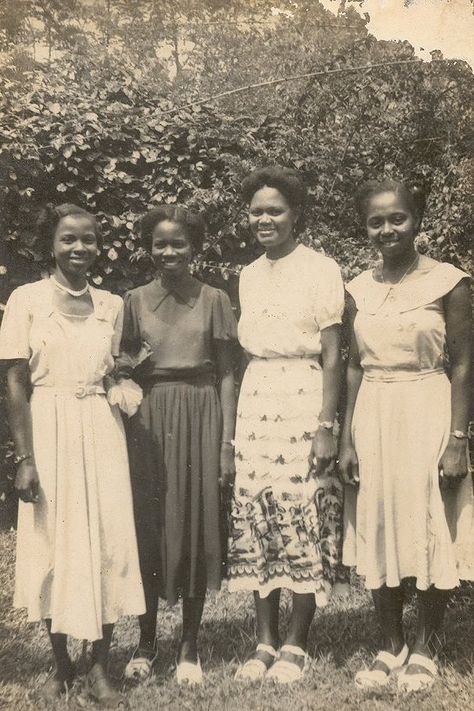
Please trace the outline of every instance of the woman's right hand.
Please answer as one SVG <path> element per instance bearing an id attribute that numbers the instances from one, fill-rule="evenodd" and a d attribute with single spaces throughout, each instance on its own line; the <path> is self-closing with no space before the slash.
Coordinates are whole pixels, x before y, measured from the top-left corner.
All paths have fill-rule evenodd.
<path id="1" fill-rule="evenodd" d="M 21 500 L 27 503 L 37 503 L 39 499 L 39 478 L 34 461 L 30 459 L 26 459 L 19 464 L 15 480 L 15 488 Z"/>
<path id="2" fill-rule="evenodd" d="M 341 443 L 339 455 L 338 468 L 342 481 L 346 484 L 354 486 L 358 486 L 359 482 L 359 473 L 358 458 L 352 442 Z"/>

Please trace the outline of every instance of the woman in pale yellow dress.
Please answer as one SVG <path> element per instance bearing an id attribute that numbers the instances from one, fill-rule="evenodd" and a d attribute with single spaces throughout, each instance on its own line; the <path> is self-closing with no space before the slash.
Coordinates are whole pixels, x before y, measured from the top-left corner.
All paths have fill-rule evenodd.
<path id="1" fill-rule="evenodd" d="M 470 390 L 470 344 L 472 323 L 468 274 L 450 265 L 416 253 L 415 240 L 423 214 L 420 193 L 412 192 L 400 182 L 368 183 L 359 194 L 359 209 L 370 239 L 383 256 L 381 262 L 352 280 L 347 287 L 353 328 L 348 371 L 348 398 L 340 452 L 340 468 L 346 482 L 344 563 L 356 566 L 372 593 L 383 634 L 382 648 L 371 667 L 356 674 L 356 685 L 363 688 L 385 685 L 396 667 L 405 666 L 398 676 L 399 688 L 410 691 L 431 686 L 437 673 L 436 656 L 441 644 L 441 627 L 450 592 L 463 579 L 474 580 L 473 491 L 468 471 L 467 431 Z M 416 579 L 418 618 L 415 642 L 410 651 L 406 644 L 402 624 L 403 595 L 400 585 L 404 578 Z M 449 379 L 445 351 L 449 359 Z"/>
<path id="2" fill-rule="evenodd" d="M 75 670 L 67 651 L 67 635 L 93 641 L 92 665 L 86 681 L 92 698 L 109 707 L 121 701 L 107 678 L 107 665 L 113 625 L 122 614 L 136 615 L 144 612 L 144 600 L 139 567 L 125 437 L 120 414 L 106 399 L 102 378 L 114 368 L 114 355 L 118 354 L 122 317 L 122 300 L 106 291 L 98 291 L 88 284 L 86 276 L 98 253 L 98 226 L 93 216 L 80 208 L 68 204 L 46 209 L 38 222 L 39 240 L 52 254 L 55 266 L 50 278 L 16 288 L 8 301 L 0 333 L 0 358 L 7 361 L 9 422 L 16 449 L 17 475 L 14 483 L 20 498 L 19 508 L 14 606 L 27 608 L 29 621 L 46 620 L 57 671 L 44 685 L 41 695 L 48 708 L 73 682 Z"/>

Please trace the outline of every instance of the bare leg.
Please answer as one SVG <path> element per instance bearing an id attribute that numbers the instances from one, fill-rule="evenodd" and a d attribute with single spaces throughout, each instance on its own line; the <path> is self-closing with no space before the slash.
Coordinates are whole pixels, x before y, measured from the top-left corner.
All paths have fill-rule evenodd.
<path id="1" fill-rule="evenodd" d="M 182 637 L 178 654 L 178 663 L 186 661 L 192 663 L 197 663 L 198 659 L 197 641 L 203 610 L 205 598 L 184 598 L 182 611 L 183 621 Z"/>
<path id="2" fill-rule="evenodd" d="M 140 648 L 139 656 L 148 655 L 152 658 L 155 654 L 155 646 L 157 617 L 159 594 L 159 587 L 157 575 L 153 573 L 142 573 L 145 597 L 146 611 L 143 615 L 139 616 L 140 633 L 139 650 Z"/>
<path id="3" fill-rule="evenodd" d="M 303 594 L 293 593 L 293 605 L 287 633 L 284 644 L 298 647 L 305 651 L 307 647 L 307 642 L 310 626 L 313 619 L 316 607 L 314 594 Z M 292 662 L 303 668 L 304 664 L 304 658 L 300 655 L 296 655 L 288 651 L 283 651 L 280 655 L 282 659 Z"/>
<path id="4" fill-rule="evenodd" d="M 46 619 L 46 624 L 55 660 L 56 670 L 55 678 L 61 682 L 71 683 L 74 675 L 74 667 L 67 651 L 67 636 L 64 634 L 51 632 L 51 619 Z"/>
<path id="5" fill-rule="evenodd" d="M 395 656 L 401 652 L 405 642 L 403 631 L 402 617 L 403 611 L 403 594 L 400 587 L 388 587 L 384 585 L 378 589 L 372 590 L 372 595 L 383 639 L 382 645 L 382 649 Z"/>
<path id="6" fill-rule="evenodd" d="M 258 591 L 254 591 L 254 598 L 256 609 L 257 637 L 259 643 L 267 644 L 277 649 L 279 645 L 279 615 L 280 589 L 275 589 L 265 598 L 261 597 Z"/>
<path id="7" fill-rule="evenodd" d="M 437 656 L 443 645 L 443 637 L 441 631 L 448 601 L 452 591 L 440 590 L 433 586 L 425 591 L 417 591 L 418 617 L 416 639 L 412 652 L 432 659 Z M 415 674 L 424 670 L 415 664 L 409 664 L 406 671 L 407 674 Z"/>

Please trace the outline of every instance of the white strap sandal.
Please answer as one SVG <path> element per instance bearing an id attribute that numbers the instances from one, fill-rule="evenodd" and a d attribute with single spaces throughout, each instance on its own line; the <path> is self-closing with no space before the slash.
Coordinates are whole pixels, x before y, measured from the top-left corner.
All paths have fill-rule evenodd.
<path id="1" fill-rule="evenodd" d="M 296 645 L 284 644 L 280 650 L 280 657 L 270 669 L 267 674 L 266 678 L 281 684 L 289 684 L 301 680 L 310 668 L 310 658 L 306 651 Z M 295 662 L 289 660 L 281 659 L 281 654 L 286 652 L 299 657 L 303 657 L 303 667 L 300 666 Z"/>
<path id="2" fill-rule="evenodd" d="M 152 668 L 157 658 L 156 640 L 153 649 L 154 653 L 154 657 L 140 656 L 140 652 L 145 652 L 138 647 L 137 647 L 125 668 L 124 675 L 127 680 L 138 682 L 143 682 L 151 676 Z"/>
<path id="3" fill-rule="evenodd" d="M 201 685 L 204 679 L 201 665 L 199 657 L 198 658 L 197 663 L 183 662 L 177 664 L 176 673 L 177 683 L 180 685 L 185 683 L 191 686 L 196 685 Z"/>
<path id="4" fill-rule="evenodd" d="M 438 674 L 438 668 L 434 660 L 417 653 L 412 653 L 409 658 L 406 666 L 398 678 L 398 687 L 401 691 L 410 692 L 414 692 L 430 688 L 434 683 Z M 412 665 L 420 666 L 424 671 L 412 673 L 407 673 L 408 668 Z"/>
<path id="5" fill-rule="evenodd" d="M 380 663 L 386 668 L 380 669 L 370 668 L 359 671 L 355 676 L 355 685 L 361 689 L 367 689 L 385 686 L 389 681 L 391 673 L 396 669 L 402 667 L 406 662 L 409 655 L 409 650 L 406 643 L 399 654 L 395 656 L 386 651 L 380 651 L 375 658 L 373 664 L 376 662 Z"/>
<path id="6" fill-rule="evenodd" d="M 237 671 L 234 678 L 238 680 L 254 681 L 262 679 L 266 675 L 269 668 L 262 659 L 256 658 L 251 658 L 244 663 Z M 271 656 L 275 661 L 278 657 L 278 652 L 270 645 L 259 643 L 256 648 L 256 652 L 264 652 Z"/>

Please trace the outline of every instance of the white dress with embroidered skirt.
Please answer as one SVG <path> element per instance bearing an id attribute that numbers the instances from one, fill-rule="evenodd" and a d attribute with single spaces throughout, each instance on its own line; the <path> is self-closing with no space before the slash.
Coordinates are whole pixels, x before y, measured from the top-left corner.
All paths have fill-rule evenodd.
<path id="1" fill-rule="evenodd" d="M 90 289 L 94 310 L 90 316 L 71 316 L 60 313 L 54 308 L 53 283 L 48 279 L 16 288 L 8 301 L 0 333 L 0 359 L 28 359 L 32 383 L 31 408 L 34 454 L 40 482 L 39 502 L 35 504 L 19 502 L 14 606 L 27 608 L 29 621 L 52 619 L 52 632 L 64 633 L 80 639 L 96 640 L 102 638 L 102 625 L 116 622 L 122 614 L 143 614 L 145 607 L 138 559 L 126 445 L 121 417 L 117 408 L 108 405 L 102 379 L 113 369 L 113 355 L 118 354 L 122 317 L 122 299 L 107 292 Z"/>
<path id="2" fill-rule="evenodd" d="M 308 458 L 322 404 L 321 330 L 341 322 L 343 306 L 343 286 L 338 266 L 333 260 L 299 244 L 292 253 L 278 260 L 270 260 L 265 254 L 243 270 L 240 282 L 241 317 L 238 329 L 240 342 L 251 358 L 243 379 L 237 411 L 236 440 L 236 472 L 228 557 L 229 591 L 257 590 L 263 598 L 276 588 L 285 587 L 297 593 L 313 593 L 318 605 L 326 605 L 334 584 L 345 580 L 341 564 L 342 548 L 342 487 L 335 473 L 323 473 L 320 477 L 309 471 Z"/>
<path id="3" fill-rule="evenodd" d="M 445 371 L 444 353 L 446 334 L 443 299 L 467 274 L 447 263 L 441 263 L 419 277 L 394 286 L 375 281 L 371 269 L 356 277 L 347 287 L 357 306 L 354 328 L 364 374 L 358 395 L 353 420 L 353 440 L 359 461 L 360 486 L 358 492 L 352 487 L 346 487 L 344 562 L 366 578 L 366 588 L 376 589 L 383 585 L 396 588 L 405 577 L 415 578 L 417 589 L 425 590 L 434 585 L 440 589 L 452 589 L 463 579 L 474 580 L 474 511 L 473 482 L 469 474 L 456 489 L 440 491 L 438 463 L 447 445 L 451 424 L 451 385 Z"/>

